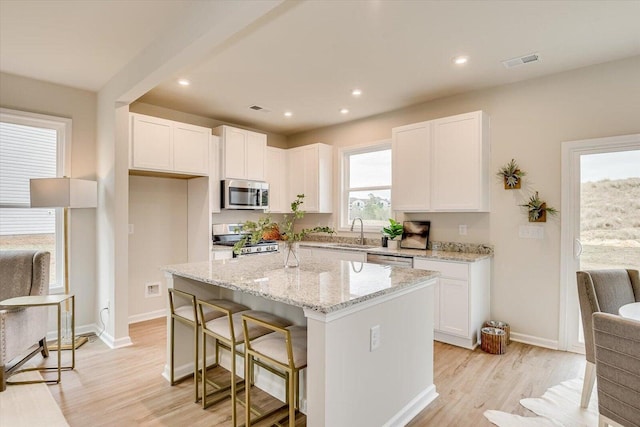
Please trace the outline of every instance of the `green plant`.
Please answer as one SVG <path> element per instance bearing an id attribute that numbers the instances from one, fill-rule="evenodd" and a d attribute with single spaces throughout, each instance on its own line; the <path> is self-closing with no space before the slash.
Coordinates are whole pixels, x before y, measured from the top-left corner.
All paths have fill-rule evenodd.
<path id="1" fill-rule="evenodd" d="M 383 235 L 387 236 L 390 240 L 394 240 L 397 237 L 403 235 L 403 225 L 391 218 L 389 218 L 389 227 L 383 227 L 382 231 Z"/>
<path id="2" fill-rule="evenodd" d="M 540 220 L 545 212 L 551 215 L 556 215 L 559 211 L 552 207 L 547 207 L 545 202 L 540 199 L 537 190 L 534 195 L 530 196 L 528 203 L 520 205 L 521 206 L 527 208 L 529 220 L 533 222 Z"/>
<path id="3" fill-rule="evenodd" d="M 282 240 L 290 242 L 297 242 L 302 240 L 307 234 L 314 233 L 325 233 L 332 234 L 335 232 L 332 228 L 324 226 L 318 226 L 311 228 L 305 228 L 295 233 L 295 226 L 296 220 L 303 218 L 306 212 L 300 209 L 300 207 L 304 202 L 305 194 L 299 194 L 291 204 L 291 214 L 287 214 L 285 215 L 282 223 L 279 228 L 282 236 Z"/>
<path id="4" fill-rule="evenodd" d="M 311 228 L 305 228 L 295 233 L 295 226 L 296 220 L 303 218 L 306 212 L 299 208 L 304 202 L 304 194 L 296 195 L 296 199 L 291 204 L 291 213 L 284 216 L 282 224 L 278 225 L 272 221 L 269 215 L 260 219 L 256 222 L 252 221 L 247 221 L 240 226 L 236 231 L 244 233 L 240 240 L 234 245 L 233 249 L 236 254 L 240 254 L 240 249 L 248 242 L 255 243 L 259 242 L 265 232 L 269 232 L 275 229 L 279 229 L 281 234 L 281 239 L 289 243 L 301 241 L 307 234 L 324 232 L 331 234 L 335 232 L 332 228 L 324 226 L 319 226 Z"/>
<path id="5" fill-rule="evenodd" d="M 521 178 L 526 175 L 526 172 L 522 171 L 517 163 L 514 159 L 510 159 L 512 160 L 504 166 L 499 169 L 496 175 L 500 178 L 504 180 L 505 188 L 517 188 Z"/>

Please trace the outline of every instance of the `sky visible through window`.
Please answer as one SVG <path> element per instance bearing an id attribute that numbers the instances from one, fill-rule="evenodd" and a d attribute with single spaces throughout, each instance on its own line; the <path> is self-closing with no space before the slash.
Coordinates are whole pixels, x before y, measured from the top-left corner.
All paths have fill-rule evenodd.
<path id="1" fill-rule="evenodd" d="M 581 156 L 581 182 L 594 182 L 601 181 L 605 179 L 613 180 L 640 177 L 640 150 L 627 151 L 595 154 Z"/>

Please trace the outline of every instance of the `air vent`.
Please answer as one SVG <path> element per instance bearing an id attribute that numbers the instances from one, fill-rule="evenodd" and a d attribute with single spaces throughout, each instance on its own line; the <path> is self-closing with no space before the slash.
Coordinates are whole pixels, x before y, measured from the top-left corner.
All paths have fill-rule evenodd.
<path id="1" fill-rule="evenodd" d="M 531 63 L 539 61 L 540 57 L 538 53 L 534 53 L 526 55 L 520 57 L 502 61 L 502 63 L 505 67 L 509 69 L 514 67 Z"/>
<path id="2" fill-rule="evenodd" d="M 248 107 L 248 108 L 252 110 L 261 112 L 265 113 L 269 113 L 271 111 L 261 106 L 255 104 Z"/>

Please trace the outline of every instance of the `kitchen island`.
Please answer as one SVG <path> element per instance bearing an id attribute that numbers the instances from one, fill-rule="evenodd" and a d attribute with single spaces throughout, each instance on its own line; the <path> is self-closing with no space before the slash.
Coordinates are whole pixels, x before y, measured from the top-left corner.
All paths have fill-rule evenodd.
<path id="1" fill-rule="evenodd" d="M 208 262 L 165 266 L 169 287 L 196 294 L 200 299 L 227 298 L 244 304 L 252 308 L 271 312 L 308 328 L 308 367 L 301 377 L 305 384 L 301 386 L 301 408 L 307 415 L 307 426 L 404 425 L 437 397 L 433 379 L 433 288 L 438 272 L 303 256 L 299 268 L 283 269 L 283 254 L 277 253 Z M 183 374 L 188 373 L 192 354 L 191 335 L 186 328 L 182 334 L 176 329 L 176 367 L 183 366 Z M 271 381 L 257 379 L 256 385 L 276 395 L 269 387 Z"/>

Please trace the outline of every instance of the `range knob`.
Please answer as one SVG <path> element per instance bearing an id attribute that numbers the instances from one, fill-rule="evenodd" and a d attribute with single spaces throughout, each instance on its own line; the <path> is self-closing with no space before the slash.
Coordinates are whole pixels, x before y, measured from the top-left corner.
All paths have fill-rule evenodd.
<path id="1" fill-rule="evenodd" d="M 262 248 L 261 247 L 257 247 L 256 250 L 257 252 L 261 252 Z"/>

